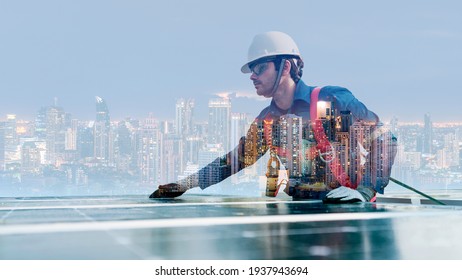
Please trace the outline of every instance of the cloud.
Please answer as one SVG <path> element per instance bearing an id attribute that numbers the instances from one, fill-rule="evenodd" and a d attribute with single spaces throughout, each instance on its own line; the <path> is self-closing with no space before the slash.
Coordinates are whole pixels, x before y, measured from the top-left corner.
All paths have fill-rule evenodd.
<path id="1" fill-rule="evenodd" d="M 230 99 L 242 98 L 246 98 L 258 101 L 266 101 L 267 99 L 263 97 L 259 96 L 256 93 L 252 92 L 252 93 L 244 91 L 227 91 L 225 92 L 212 93 L 214 95 L 221 98 Z"/>

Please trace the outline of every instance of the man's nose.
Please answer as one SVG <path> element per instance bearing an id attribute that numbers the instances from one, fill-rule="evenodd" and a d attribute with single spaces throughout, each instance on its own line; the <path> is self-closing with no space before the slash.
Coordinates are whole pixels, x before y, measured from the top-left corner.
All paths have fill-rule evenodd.
<path id="1" fill-rule="evenodd" d="M 257 75 L 253 72 L 252 73 L 250 76 L 250 78 L 252 81 L 257 79 Z"/>

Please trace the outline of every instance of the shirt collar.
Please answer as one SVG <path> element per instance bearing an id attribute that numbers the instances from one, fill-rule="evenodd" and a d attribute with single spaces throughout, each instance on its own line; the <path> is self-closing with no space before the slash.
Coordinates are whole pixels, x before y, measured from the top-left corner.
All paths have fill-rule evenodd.
<path id="1" fill-rule="evenodd" d="M 310 104 L 310 96 L 312 89 L 312 88 L 308 86 L 301 80 L 300 79 L 296 86 L 294 97 L 291 107 L 287 110 L 282 110 L 278 108 L 273 99 L 271 102 L 270 107 L 272 112 L 277 114 L 278 115 L 282 115 L 292 111 L 291 110 L 294 105 L 295 101 L 299 100 L 307 103 Z"/>
<path id="2" fill-rule="evenodd" d="M 308 103 L 310 103 L 310 94 L 312 89 L 308 86 L 301 80 L 298 81 L 294 95 L 294 101 L 297 100 L 302 100 Z"/>

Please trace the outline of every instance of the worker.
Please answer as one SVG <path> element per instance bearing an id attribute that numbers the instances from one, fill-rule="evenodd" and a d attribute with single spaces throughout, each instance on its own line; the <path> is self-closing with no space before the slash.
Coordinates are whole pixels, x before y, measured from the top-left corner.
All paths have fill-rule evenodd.
<path id="1" fill-rule="evenodd" d="M 306 85 L 301 79 L 303 72 L 304 63 L 298 47 L 292 38 L 284 32 L 272 31 L 256 35 L 249 48 L 247 61 L 240 70 L 244 73 L 249 73 L 257 94 L 266 98 L 270 98 L 271 102 L 269 106 L 263 109 L 255 121 L 268 120 L 276 120 L 281 117 L 292 114 L 301 117 L 306 121 L 310 121 L 310 103 L 315 87 Z M 249 162 L 249 158 L 244 165 L 246 137 L 242 137 L 238 146 L 223 157 L 218 158 L 194 174 L 177 182 L 159 186 L 155 192 L 151 194 L 150 198 L 166 198 L 179 196 L 191 188 L 198 187 L 204 189 L 218 182 L 207 180 L 206 176 L 210 175 L 210 170 L 224 162 L 229 162 L 233 157 L 240 160 L 239 168 L 233 169 L 235 173 L 257 161 L 272 145 L 266 145 L 263 152 Z M 367 109 L 365 105 L 356 99 L 350 91 L 345 88 L 334 86 L 324 86 L 318 92 L 319 100 L 332 102 L 337 112 L 350 112 L 353 122 L 361 120 L 370 123 L 379 124 L 379 117 L 374 113 Z M 328 203 L 347 203 L 372 201 L 375 197 L 377 192 L 382 193 L 388 183 L 388 179 L 377 181 L 375 185 L 362 186 L 359 181 L 355 187 L 340 185 L 326 194 L 324 201 Z M 385 175 L 389 176 L 393 160 L 396 153 L 395 149 L 396 139 L 393 137 L 394 147 L 389 162 L 384 171 Z M 220 181 L 225 179 L 232 174 L 224 174 Z"/>

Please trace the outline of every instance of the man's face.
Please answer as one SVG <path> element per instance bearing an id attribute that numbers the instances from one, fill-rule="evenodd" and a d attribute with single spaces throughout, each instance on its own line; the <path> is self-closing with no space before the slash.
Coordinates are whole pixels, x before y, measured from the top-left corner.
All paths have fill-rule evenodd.
<path id="1" fill-rule="evenodd" d="M 251 67 L 252 73 L 250 77 L 255 87 L 257 94 L 264 97 L 271 98 L 273 95 L 273 87 L 276 79 L 277 73 L 273 62 L 263 62 L 255 65 Z"/>

